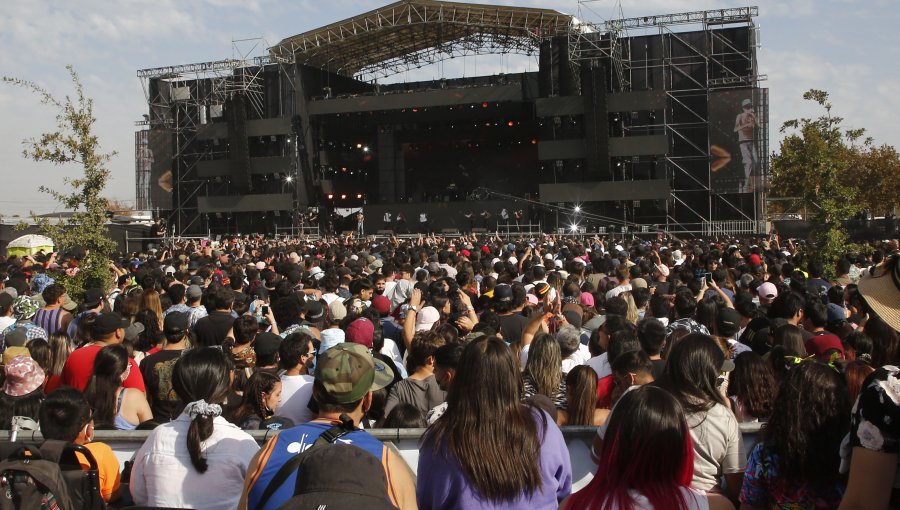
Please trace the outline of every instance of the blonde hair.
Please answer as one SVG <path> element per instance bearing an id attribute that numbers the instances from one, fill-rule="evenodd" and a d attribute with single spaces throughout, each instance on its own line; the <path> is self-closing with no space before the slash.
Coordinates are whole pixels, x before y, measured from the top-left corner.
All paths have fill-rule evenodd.
<path id="1" fill-rule="evenodd" d="M 632 295 L 630 291 L 619 294 L 623 298 L 627 305 L 627 311 L 625 317 L 627 321 L 636 326 L 639 318 L 639 313 Z"/>

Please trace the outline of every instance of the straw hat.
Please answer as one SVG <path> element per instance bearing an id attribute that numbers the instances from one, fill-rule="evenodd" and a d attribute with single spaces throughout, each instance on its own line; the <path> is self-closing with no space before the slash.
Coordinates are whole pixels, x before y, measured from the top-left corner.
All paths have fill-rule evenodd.
<path id="1" fill-rule="evenodd" d="M 889 259 L 872 269 L 871 273 L 866 275 L 859 281 L 858 290 L 863 296 L 870 309 L 874 311 L 877 315 L 896 331 L 900 332 L 900 255 L 894 255 Z"/>

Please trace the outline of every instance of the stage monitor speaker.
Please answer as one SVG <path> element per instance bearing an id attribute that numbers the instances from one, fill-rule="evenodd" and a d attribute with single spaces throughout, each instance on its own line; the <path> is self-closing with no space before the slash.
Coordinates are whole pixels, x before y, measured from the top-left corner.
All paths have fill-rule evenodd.
<path id="1" fill-rule="evenodd" d="M 392 230 L 378 230 L 377 233 L 377 235 L 393 236 L 394 235 L 394 231 Z"/>
<path id="2" fill-rule="evenodd" d="M 441 233 L 444 234 L 458 234 L 459 232 L 460 231 L 456 228 L 443 228 L 445 229 L 441 229 Z"/>

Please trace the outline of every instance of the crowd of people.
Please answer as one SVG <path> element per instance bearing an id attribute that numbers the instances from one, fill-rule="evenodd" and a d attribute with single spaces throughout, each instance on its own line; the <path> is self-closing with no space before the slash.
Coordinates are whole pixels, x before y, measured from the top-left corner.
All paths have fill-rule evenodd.
<path id="1" fill-rule="evenodd" d="M 826 268 L 810 246 L 777 238 L 616 240 L 585 237 L 507 238 L 469 235 L 460 237 L 283 239 L 243 236 L 212 243 L 188 240 L 111 259 L 109 281 L 89 281 L 86 290 L 70 297 L 60 275 L 77 276 L 83 250 L 0 259 L 0 347 L 4 366 L 0 403 L 0 428 L 39 430 L 44 437 L 85 445 L 98 465 L 103 498 L 115 505 L 210 509 L 326 508 L 348 502 L 380 508 L 701 509 L 803 508 L 880 509 L 900 506 L 898 455 L 900 386 L 900 254 L 897 241 L 875 241 Z M 576 491 L 563 425 L 595 428 L 590 456 L 598 467 L 591 481 Z M 96 429 L 151 431 L 124 474 L 110 447 L 92 439 Z M 368 432 L 378 428 L 424 428 L 415 475 L 398 453 Z M 761 423 L 756 445 L 742 439 L 740 423 Z M 269 431 L 261 447 L 247 430 Z"/>

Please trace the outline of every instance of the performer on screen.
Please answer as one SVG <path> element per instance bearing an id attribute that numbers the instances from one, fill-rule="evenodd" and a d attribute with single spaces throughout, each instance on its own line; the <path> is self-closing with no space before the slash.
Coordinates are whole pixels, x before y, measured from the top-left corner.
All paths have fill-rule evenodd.
<path id="1" fill-rule="evenodd" d="M 742 101 L 742 110 L 736 117 L 734 130 L 737 134 L 742 156 L 742 162 L 744 167 L 743 174 L 740 180 L 739 188 L 739 192 L 750 192 L 754 191 L 757 183 L 755 182 L 758 172 L 756 167 L 757 157 L 755 143 L 755 130 L 758 126 L 758 120 L 753 108 L 752 100 L 748 98 Z"/>
<path id="2" fill-rule="evenodd" d="M 392 222 L 392 215 L 390 211 L 385 211 L 383 218 L 383 229 L 386 230 L 391 230 Z"/>

